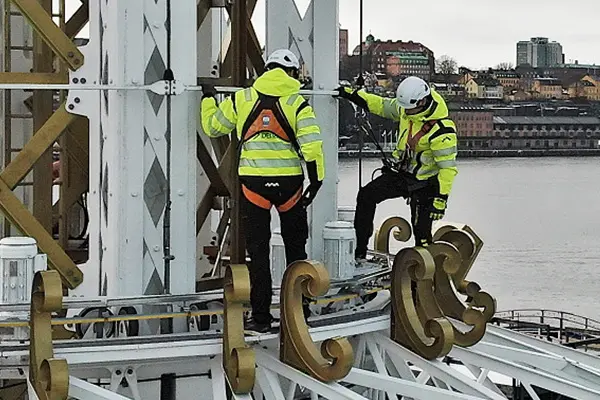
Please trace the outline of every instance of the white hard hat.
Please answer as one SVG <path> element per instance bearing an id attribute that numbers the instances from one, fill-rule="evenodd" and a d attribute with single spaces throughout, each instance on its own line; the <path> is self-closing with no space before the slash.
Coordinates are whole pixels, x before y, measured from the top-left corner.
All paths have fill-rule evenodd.
<path id="1" fill-rule="evenodd" d="M 419 101 L 430 95 L 431 90 L 428 84 L 422 79 L 415 76 L 410 76 L 401 82 L 398 87 L 396 96 L 400 106 L 406 109 L 412 109 L 416 108 Z"/>
<path id="2" fill-rule="evenodd" d="M 287 49 L 278 49 L 271 53 L 268 58 L 264 66 L 267 67 L 271 64 L 276 64 L 280 65 L 284 67 L 293 68 L 299 69 L 300 67 L 299 61 L 294 53 Z"/>

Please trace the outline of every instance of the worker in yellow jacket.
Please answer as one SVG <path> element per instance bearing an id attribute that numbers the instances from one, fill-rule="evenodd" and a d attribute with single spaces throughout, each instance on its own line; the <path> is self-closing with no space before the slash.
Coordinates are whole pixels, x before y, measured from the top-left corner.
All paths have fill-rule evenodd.
<path id="1" fill-rule="evenodd" d="M 218 106 L 214 97 L 216 93 L 213 86 L 204 85 L 201 106 L 201 119 L 204 132 L 211 137 L 226 135 L 235 129 L 239 140 L 239 162 L 238 171 L 242 188 L 241 212 L 248 252 L 250 257 L 249 268 L 251 287 L 252 319 L 246 324 L 246 329 L 258 332 L 269 331 L 273 319 L 270 310 L 272 295 L 272 282 L 270 270 L 270 237 L 271 207 L 275 206 L 278 211 L 281 223 L 281 234 L 284 241 L 287 265 L 307 258 L 306 249 L 308 227 L 306 207 L 312 202 L 322 184 L 325 174 L 323 149 L 320 131 L 313 109 L 299 93 L 301 84 L 298 80 L 300 67 L 298 58 L 290 50 L 282 49 L 273 52 L 268 58 L 265 65 L 266 72 L 260 76 L 250 88 L 240 90 L 228 97 Z M 304 178 L 301 159 L 305 161 L 310 183 L 304 192 Z M 305 298 L 304 313 L 307 318 L 311 311 Z"/>
<path id="2" fill-rule="evenodd" d="M 416 246 L 427 246 L 432 240 L 432 222 L 443 218 L 454 179 L 458 172 L 456 161 L 457 149 L 457 133 L 455 123 L 448 117 L 448 109 L 444 99 L 421 78 L 411 76 L 402 81 L 398 87 L 396 98 L 386 98 L 345 87 L 338 88 L 339 96 L 374 114 L 399 122 L 399 138 L 393 154 L 394 162 L 390 165 L 385 165 L 381 175 L 359 190 L 354 223 L 357 240 L 355 256 L 359 263 L 366 259 L 368 241 L 373 232 L 373 220 L 377 205 L 384 200 L 401 197 L 410 199 L 411 217 Z"/>

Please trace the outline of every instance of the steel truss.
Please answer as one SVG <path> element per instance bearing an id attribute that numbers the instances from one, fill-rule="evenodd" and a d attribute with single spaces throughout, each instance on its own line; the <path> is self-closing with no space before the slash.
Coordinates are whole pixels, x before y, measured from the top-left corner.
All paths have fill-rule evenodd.
<path id="1" fill-rule="evenodd" d="M 256 354 L 256 378 L 255 387 L 251 395 L 236 397 L 242 399 L 291 399 L 303 393 L 330 399 L 379 399 L 386 394 L 391 398 L 396 395 L 417 399 L 506 399 L 496 383 L 514 378 L 520 382 L 534 400 L 540 398 L 534 387 L 540 388 L 581 400 L 600 398 L 600 358 L 592 355 L 490 325 L 482 341 L 468 349 L 455 347 L 446 359 L 427 361 L 389 339 L 389 315 L 383 315 L 349 322 L 329 325 L 309 330 L 315 343 L 338 336 L 349 337 L 355 350 L 355 362 L 350 374 L 337 383 L 323 383 L 281 362 L 278 357 L 278 334 L 270 334 L 248 337 L 247 342 L 254 347 Z M 206 384 L 211 386 L 213 399 L 224 398 L 226 385 L 221 356 L 222 348 L 220 339 L 205 339 L 200 335 L 176 335 L 94 341 L 58 342 L 55 346 L 56 357 L 67 359 L 71 374 L 69 396 L 81 399 L 146 399 L 142 381 L 157 379 L 165 369 L 181 376 L 196 374 L 207 376 Z M 24 367 L 18 360 L 28 353 L 26 348 L 17 346 L 0 352 L 2 359 L 16 361 L 3 368 L 0 377 L 12 370 Z M 121 383 L 124 379 L 127 383 L 127 394 L 114 394 L 123 390 Z M 86 382 L 87 378 L 96 383 L 99 379 L 105 388 Z M 458 360 L 464 367 L 451 366 Z"/>

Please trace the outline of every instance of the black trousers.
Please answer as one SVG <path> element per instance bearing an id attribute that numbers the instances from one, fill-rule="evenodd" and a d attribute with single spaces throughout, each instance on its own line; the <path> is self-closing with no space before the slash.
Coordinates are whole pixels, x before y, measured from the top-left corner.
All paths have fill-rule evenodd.
<path id="1" fill-rule="evenodd" d="M 299 260 L 307 260 L 306 246 L 308 235 L 307 213 L 298 196 L 302 194 L 304 176 L 282 177 L 255 177 L 241 176 L 240 180 L 243 186 L 243 193 L 241 207 L 243 229 L 245 233 L 246 246 L 250 257 L 249 270 L 251 286 L 251 295 L 252 317 L 257 323 L 267 323 L 271 321 L 270 307 L 272 299 L 272 280 L 270 266 L 270 244 L 271 232 L 270 228 L 271 218 L 270 207 L 274 206 L 278 209 L 281 225 L 281 234 L 284 242 L 287 265 Z M 309 311 L 306 299 L 304 309 L 305 316 Z"/>
<path id="2" fill-rule="evenodd" d="M 357 200 L 354 224 L 357 240 L 355 254 L 355 258 L 365 258 L 369 239 L 373 233 L 373 222 L 377 205 L 385 200 L 399 198 L 410 198 L 411 212 L 411 222 L 415 239 L 415 245 L 420 246 L 432 243 L 432 220 L 430 216 L 433 198 L 439 191 L 439 184 L 436 176 L 425 182 L 420 182 L 411 176 L 388 172 L 381 175 L 359 190 Z M 413 191 L 413 186 L 421 184 L 421 188 Z"/>

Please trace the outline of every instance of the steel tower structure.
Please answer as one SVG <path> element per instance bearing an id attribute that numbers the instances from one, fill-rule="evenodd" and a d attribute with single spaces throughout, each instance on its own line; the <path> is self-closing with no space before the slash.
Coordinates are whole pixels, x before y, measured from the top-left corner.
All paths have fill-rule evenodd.
<path id="1" fill-rule="evenodd" d="M 4 118 L 3 167 L 0 177 L 0 208 L 5 236 L 25 235 L 0 243 L 0 330 L 0 397 L 40 399 L 293 399 L 297 398 L 358 399 L 505 399 L 501 384 L 517 382 L 536 400 L 546 391 L 578 399 L 600 399 L 600 360 L 596 356 L 488 324 L 495 311 L 494 298 L 466 278 L 483 244 L 471 227 L 459 224 L 442 226 L 436 233 L 437 242 L 429 249 L 406 247 L 396 255 L 389 255 L 389 238 L 406 242 L 410 237 L 409 223 L 392 215 L 376 234 L 374 252 L 382 262 L 367 271 L 352 271 L 352 279 L 335 279 L 333 266 L 315 261 L 298 262 L 287 269 L 274 299 L 280 314 L 279 332 L 245 337 L 241 317 L 250 292 L 239 219 L 237 179 L 230 166 L 234 159 L 235 137 L 210 141 L 196 131 L 200 84 L 210 78 L 224 93 L 245 85 L 264 68 L 263 51 L 250 21 L 257 0 L 85 0 L 67 21 L 64 0 L 54 10 L 51 0 L 2 0 L 4 72 L 0 73 Z M 315 260 L 329 260 L 323 232 L 328 222 L 337 221 L 337 106 L 332 90 L 338 85 L 338 0 L 312 0 L 303 17 L 292 0 L 266 0 L 267 31 L 266 52 L 285 46 L 299 54 L 314 89 L 306 92 L 316 110 L 325 140 L 328 177 L 311 211 L 310 255 Z M 313 317 L 307 326 L 299 314 L 302 290 L 316 298 Z M 73 247 L 81 245 L 82 220 L 89 234 L 87 253 Z M 74 37 L 89 23 L 88 42 L 75 44 Z M 52 147 L 58 152 L 60 173 L 53 176 Z M 60 193 L 58 202 L 52 200 L 53 180 Z M 417 297 L 411 296 L 410 281 L 417 281 Z M 231 17 L 222 22 L 222 10 Z"/>

